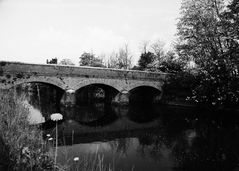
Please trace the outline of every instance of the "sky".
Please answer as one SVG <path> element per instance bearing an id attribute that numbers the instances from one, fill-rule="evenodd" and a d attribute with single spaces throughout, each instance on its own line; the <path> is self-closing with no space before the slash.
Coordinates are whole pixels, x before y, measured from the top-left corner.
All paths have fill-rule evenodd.
<path id="1" fill-rule="evenodd" d="M 117 52 L 119 48 L 127 44 L 133 57 L 133 63 L 136 63 L 140 54 L 140 47 L 143 41 L 148 41 L 152 42 L 159 40 L 165 42 L 165 47 L 169 48 L 172 42 L 176 40 L 176 25 L 181 3 L 181 0 L 89 0 L 0 0 L 0 60 L 13 61 L 18 61 L 30 63 L 46 63 L 46 59 L 50 59 L 56 57 L 60 60 L 66 58 L 70 58 L 77 66 L 82 52 L 88 52 L 93 53 L 98 56 L 103 56 L 104 53 L 106 57 L 113 52 Z"/>

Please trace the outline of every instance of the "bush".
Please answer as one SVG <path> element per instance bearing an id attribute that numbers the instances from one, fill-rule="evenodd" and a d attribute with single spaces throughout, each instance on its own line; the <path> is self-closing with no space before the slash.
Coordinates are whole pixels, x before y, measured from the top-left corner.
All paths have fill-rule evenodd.
<path id="1" fill-rule="evenodd" d="M 239 84 L 238 69 L 232 64 L 226 60 L 215 60 L 210 63 L 207 68 L 203 68 L 199 69 L 193 74 L 188 71 L 183 71 L 176 74 L 172 74 L 169 78 L 167 82 L 164 86 L 165 93 L 167 101 L 173 100 L 176 98 L 181 100 L 186 99 L 192 102 L 205 106 L 214 106 L 222 108 L 223 107 L 228 107 L 233 108 L 239 106 Z"/>
<path id="2" fill-rule="evenodd" d="M 239 103 L 239 80 L 238 73 L 237 69 L 232 66 L 231 66 L 229 62 L 225 60 L 220 60 L 222 61 L 214 60 L 210 66 L 207 70 L 201 70 L 197 77 L 198 83 L 193 90 L 193 95 L 191 99 L 199 103 L 215 106 L 236 107 Z"/>
<path id="3" fill-rule="evenodd" d="M 192 90 L 193 90 L 195 86 L 197 81 L 195 75 L 191 74 L 192 73 L 185 71 L 183 71 L 176 74 L 171 74 L 164 85 L 164 92 L 165 100 L 168 101 L 174 100 L 177 99 L 186 100 L 188 96 L 189 97 L 192 96 Z"/>
<path id="4" fill-rule="evenodd" d="M 161 72 L 172 73 L 184 73 L 183 70 L 183 69 L 185 65 L 184 63 L 178 60 L 164 60 L 166 61 L 162 61 L 158 68 L 158 70 L 163 71 Z"/>

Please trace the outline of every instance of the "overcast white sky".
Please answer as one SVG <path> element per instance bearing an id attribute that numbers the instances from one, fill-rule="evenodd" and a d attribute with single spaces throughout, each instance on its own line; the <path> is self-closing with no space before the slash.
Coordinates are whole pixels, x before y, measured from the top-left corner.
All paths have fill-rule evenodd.
<path id="1" fill-rule="evenodd" d="M 59 59 L 68 58 L 72 59 L 76 63 L 78 63 L 79 57 L 84 51 L 88 52 L 92 52 L 97 55 L 104 53 L 108 53 L 116 51 L 127 42 L 130 50 L 134 58 L 135 63 L 138 60 L 140 43 L 145 40 L 155 40 L 159 39 L 166 42 L 167 46 L 175 40 L 176 26 L 176 20 L 179 16 L 179 11 L 182 0 L 0 0 L 0 60 L 17 61 L 36 63 L 45 63 L 46 59 L 50 59 L 57 56 Z"/>

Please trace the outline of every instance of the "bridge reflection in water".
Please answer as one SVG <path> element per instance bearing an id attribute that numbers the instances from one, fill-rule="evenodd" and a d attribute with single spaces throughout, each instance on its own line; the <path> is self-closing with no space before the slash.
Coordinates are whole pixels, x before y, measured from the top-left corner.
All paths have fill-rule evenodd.
<path id="1" fill-rule="evenodd" d="M 58 150 L 59 155 L 58 160 L 60 163 L 64 164 L 66 160 L 65 155 L 72 162 L 74 157 L 79 156 L 83 157 L 88 156 L 88 157 L 98 155 L 104 156 L 104 161 L 106 166 L 113 165 L 116 169 L 131 170 L 133 167 L 136 170 L 146 170 L 147 168 L 151 168 L 151 170 L 157 170 L 165 167 L 170 169 L 173 164 L 173 160 L 168 156 L 163 160 L 155 156 L 143 158 L 145 152 L 149 154 L 151 149 L 141 148 L 142 144 L 146 145 L 146 144 L 150 145 L 154 134 L 160 137 L 161 125 L 159 107 L 151 105 L 152 106 L 145 106 L 140 109 L 136 106 L 124 107 L 109 106 L 101 103 L 93 106 L 77 107 L 69 109 L 70 108 L 61 108 L 61 109 L 66 119 L 59 125 L 59 138 L 60 146 Z M 54 132 L 54 127 L 53 130 L 46 130 L 46 134 Z M 153 159 L 153 166 L 151 162 Z"/>
<path id="2" fill-rule="evenodd" d="M 67 161 L 74 163 L 73 158 L 76 157 L 89 158 L 98 154 L 104 157 L 104 165 L 113 167 L 117 170 L 147 170 L 202 170 L 233 170 L 238 169 L 239 154 L 239 150 L 238 146 L 239 142 L 239 123 L 238 112 L 234 111 L 216 111 L 188 108 L 183 108 L 164 106 L 132 106 L 120 108 L 99 104 L 92 107 L 81 107 L 69 110 L 61 109 L 65 116 L 65 120 L 60 123 L 59 128 L 59 139 L 60 143 L 58 161 L 63 164 Z M 54 128 L 50 129 L 46 129 L 46 133 L 54 133 Z M 47 120 L 45 127 L 49 124 Z"/>

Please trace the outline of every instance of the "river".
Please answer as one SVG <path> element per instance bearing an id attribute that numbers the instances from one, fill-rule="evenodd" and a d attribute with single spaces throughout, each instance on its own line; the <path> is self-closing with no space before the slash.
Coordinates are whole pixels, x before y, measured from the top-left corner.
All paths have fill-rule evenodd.
<path id="1" fill-rule="evenodd" d="M 74 158 L 85 156 L 92 157 L 99 155 L 102 159 L 105 167 L 110 167 L 116 170 L 135 170 L 139 171 L 148 170 L 154 171 L 159 170 L 201 170 L 202 168 L 210 170 L 228 170 L 238 168 L 239 150 L 238 146 L 239 142 L 238 112 L 214 111 L 191 108 L 185 108 L 169 106 L 140 106 L 117 107 L 109 106 L 101 103 L 90 107 L 59 108 L 65 119 L 58 124 L 59 135 L 58 162 L 64 164 L 74 163 Z M 36 115 L 35 121 L 43 122 L 42 126 L 45 131 L 46 140 L 50 142 L 49 134 L 54 137 L 54 124 L 49 118 L 49 113 L 41 113 L 39 109 L 31 110 L 32 116 Z M 40 113 L 42 117 L 38 117 Z"/>
<path id="2" fill-rule="evenodd" d="M 64 119 L 58 123 L 58 139 L 59 143 L 57 159 L 58 163 L 69 166 L 76 165 L 83 168 L 84 160 L 91 161 L 91 164 L 96 164 L 100 161 L 105 170 L 113 170 L 132 171 L 130 170 L 143 171 L 147 170 L 154 171 L 163 170 L 167 171 L 176 170 L 239 170 L 239 113 L 235 111 L 218 110 L 160 105 L 147 105 L 143 104 L 124 106 L 114 106 L 104 103 L 96 102 L 90 105 L 79 105 L 68 108 L 64 107 L 59 104 L 53 98 L 44 98 L 35 96 L 35 103 L 24 102 L 31 107 L 29 119 L 33 124 L 40 124 L 44 132 L 44 137 L 48 143 L 53 143 L 51 138 L 55 136 L 55 123 L 49 119 L 52 113 L 61 113 Z"/>

